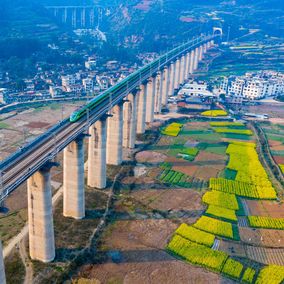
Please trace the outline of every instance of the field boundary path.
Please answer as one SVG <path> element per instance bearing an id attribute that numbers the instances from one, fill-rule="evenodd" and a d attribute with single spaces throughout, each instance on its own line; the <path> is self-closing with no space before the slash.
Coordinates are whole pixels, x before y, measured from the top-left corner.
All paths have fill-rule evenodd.
<path id="1" fill-rule="evenodd" d="M 282 197 L 281 200 L 284 196 L 284 192 L 283 188 L 282 183 L 284 184 L 284 178 L 282 173 L 279 167 L 275 162 L 271 154 L 269 145 L 266 136 L 263 131 L 261 127 L 255 123 L 251 123 L 249 124 L 253 131 L 257 139 L 257 147 L 259 154 L 260 159 L 262 163 L 265 167 L 268 172 L 268 173 L 271 178 L 272 183 L 277 190 L 278 193 L 281 194 Z M 276 169 L 278 172 L 278 176 L 280 177 L 281 181 L 276 178 L 276 177 L 272 170 L 272 167 Z M 264 154 L 267 153 L 267 155 Z"/>
<path id="2" fill-rule="evenodd" d="M 243 205 L 244 212 L 246 215 L 247 216 L 251 215 L 250 210 L 247 204 L 245 199 L 241 199 L 242 207 Z"/>
<path id="3" fill-rule="evenodd" d="M 249 227 L 248 221 L 246 217 L 238 217 L 238 226 L 241 227 Z"/>
<path id="4" fill-rule="evenodd" d="M 26 238 L 22 238 L 24 239 L 19 242 L 19 253 L 23 263 L 25 267 L 25 278 L 23 284 L 28 284 L 33 283 L 33 266 L 27 254 L 25 243 Z"/>

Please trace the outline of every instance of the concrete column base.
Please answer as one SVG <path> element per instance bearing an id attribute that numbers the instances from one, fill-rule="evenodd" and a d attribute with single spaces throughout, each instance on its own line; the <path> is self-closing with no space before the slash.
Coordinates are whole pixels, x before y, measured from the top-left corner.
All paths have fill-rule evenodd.
<path id="1" fill-rule="evenodd" d="M 3 250 L 1 240 L 0 241 L 0 283 L 6 284 L 5 270 L 3 256 Z"/>
<path id="2" fill-rule="evenodd" d="M 112 165 L 120 165 L 122 162 L 122 147 L 123 125 L 123 106 L 124 105 L 121 104 L 114 106 L 111 113 L 112 115 L 113 116 L 108 118 L 107 133 L 107 164 Z"/>
<path id="3" fill-rule="evenodd" d="M 106 119 L 101 119 L 89 128 L 89 135 L 91 136 L 89 140 L 88 151 L 88 175 L 87 182 L 88 186 L 97 188 L 102 189 L 106 187 L 106 150 L 107 128 L 107 124 Z"/>
<path id="4" fill-rule="evenodd" d="M 84 143 L 83 138 L 81 138 L 75 141 L 74 141 L 67 146 L 64 150 L 64 161 L 63 184 L 63 215 L 66 217 L 71 217 L 75 219 L 81 219 L 85 217 L 85 196 L 84 173 Z"/>
<path id="5" fill-rule="evenodd" d="M 55 257 L 55 252 L 54 229 L 53 223 L 52 200 L 50 169 L 51 168 L 46 167 L 40 170 L 28 179 L 28 213 L 29 235 L 29 243 L 30 257 L 35 260 L 38 260 L 44 262 L 51 262 Z"/>

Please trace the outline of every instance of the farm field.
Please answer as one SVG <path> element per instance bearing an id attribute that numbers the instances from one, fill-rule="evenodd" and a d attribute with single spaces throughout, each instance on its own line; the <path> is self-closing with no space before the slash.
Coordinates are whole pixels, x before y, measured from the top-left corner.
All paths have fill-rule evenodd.
<path id="1" fill-rule="evenodd" d="M 149 273 L 149 283 L 242 283 L 257 283 L 262 268 L 270 262 L 279 266 L 284 244 L 278 242 L 279 238 L 284 238 L 284 230 L 251 228 L 248 219 L 249 215 L 266 216 L 271 210 L 276 216 L 279 203 L 275 201 L 276 195 L 256 152 L 254 135 L 248 135 L 236 133 L 218 133 L 213 130 L 220 127 L 232 130 L 248 130 L 247 125 L 228 121 L 217 122 L 180 119 L 171 119 L 167 124 L 156 123 L 152 133 L 159 134 L 155 141 L 134 154 L 136 163 L 120 181 L 120 190 L 116 197 L 110 222 L 100 241 L 98 249 L 100 260 L 94 264 L 83 264 L 76 275 L 81 278 L 88 278 L 90 274 L 103 283 L 125 283 L 143 283 L 143 275 Z M 213 186 L 214 180 L 224 182 L 224 186 Z M 251 161 L 257 170 L 255 175 L 249 165 Z M 260 250 L 251 250 L 252 244 Z M 264 211 L 267 203 L 268 210 Z M 262 190 L 264 184 L 266 189 Z M 272 256 L 274 251 L 276 256 Z"/>
<path id="2" fill-rule="evenodd" d="M 258 273 L 260 272 L 259 268 L 245 267 L 246 264 L 230 258 L 224 260 L 221 255 L 215 255 L 209 250 L 204 248 L 204 246 L 215 248 L 215 243 L 218 244 L 218 239 L 230 240 L 236 240 L 247 245 L 241 250 L 243 257 L 246 250 L 250 260 L 267 264 L 271 263 L 281 265 L 280 259 L 284 256 L 281 247 L 282 230 L 279 231 L 279 225 L 282 229 L 282 220 L 275 220 L 271 223 L 261 217 L 249 216 L 245 223 L 247 227 L 237 224 L 238 214 L 246 214 L 252 204 L 265 208 L 265 204 L 269 204 L 267 208 L 277 211 L 277 207 L 281 206 L 276 200 L 276 193 L 263 166 L 258 157 L 252 131 L 247 129 L 244 124 L 225 122 L 212 122 L 204 129 L 206 124 L 199 125 L 197 130 L 190 129 L 189 125 L 185 125 L 178 138 L 180 142 L 183 134 L 193 136 L 192 140 L 187 142 L 187 145 L 200 150 L 188 167 L 183 163 L 178 168 L 177 164 L 179 146 L 175 146 L 175 151 L 169 151 L 169 155 L 177 155 L 175 158 L 167 159 L 161 167 L 171 173 L 168 180 L 177 185 L 174 180 L 178 172 L 189 175 L 197 172 L 197 168 L 204 161 L 208 161 L 208 155 L 225 155 L 225 167 L 215 176 L 207 177 L 211 191 L 206 191 L 201 200 L 207 205 L 207 209 L 199 219 L 191 226 L 183 224 L 176 231 L 167 248 L 171 252 L 184 258 L 191 263 L 217 271 L 230 278 L 238 279 L 242 278 L 245 283 L 253 283 L 262 281 Z M 236 138 L 229 140 L 219 136 L 227 134 L 232 134 L 252 136 L 249 140 Z M 207 140 L 221 144 L 203 149 L 205 142 L 200 140 L 204 140 L 207 135 Z M 243 204 L 240 208 L 239 197 L 257 200 L 248 200 L 244 211 Z M 206 250 L 211 262 L 203 262 L 200 258 Z M 256 227 L 257 220 L 267 229 L 250 229 L 249 225 Z M 250 248 L 251 244 L 258 245 L 260 249 L 255 251 Z M 210 136 L 212 130 L 215 131 L 216 137 Z M 261 249 L 266 247 L 276 247 L 269 250 Z M 225 252 L 234 254 L 228 247 Z M 173 164 L 176 174 L 172 173 Z M 261 200 L 270 198 L 272 201 Z M 275 258 L 271 257 L 275 251 Z M 162 178 L 166 175 L 163 171 Z M 217 142 L 217 137 L 221 142 Z M 267 260 L 265 257 L 267 252 Z"/>
<path id="3" fill-rule="evenodd" d="M 264 123 L 263 122 L 262 127 L 268 140 L 271 152 L 272 155 L 274 160 L 279 166 L 284 174 L 284 125 L 280 124 L 268 123 Z"/>
<path id="4" fill-rule="evenodd" d="M 64 117 L 69 115 L 77 108 L 83 103 L 81 102 L 72 103 L 68 102 L 63 104 L 55 103 L 43 107 L 33 108 L 17 112 L 12 112 L 10 116 L 0 115 L 0 139 L 1 143 L 0 156 L 0 160 L 4 159 L 17 149 L 41 134 L 53 125 L 62 119 L 63 114 Z"/>

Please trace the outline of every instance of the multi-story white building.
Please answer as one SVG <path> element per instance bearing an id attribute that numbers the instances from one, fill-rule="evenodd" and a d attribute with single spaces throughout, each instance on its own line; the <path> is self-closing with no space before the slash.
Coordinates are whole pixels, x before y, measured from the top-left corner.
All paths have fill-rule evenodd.
<path id="1" fill-rule="evenodd" d="M 62 76 L 61 78 L 62 82 L 62 86 L 67 89 L 69 87 L 73 85 L 75 85 L 76 81 L 76 80 L 75 76 L 71 75 L 65 75 L 67 76 Z"/>
<path id="2" fill-rule="evenodd" d="M 214 95 L 209 91 L 208 88 L 207 84 L 204 82 L 199 82 L 193 81 L 184 85 L 180 91 L 178 93 L 179 95 L 196 96 L 210 96 Z"/>
<path id="3" fill-rule="evenodd" d="M 100 86 L 100 90 L 104 90 L 108 89 L 109 85 L 109 78 L 106 76 L 96 76 L 96 80 L 98 85 Z"/>
<path id="4" fill-rule="evenodd" d="M 93 93 L 94 86 L 93 85 L 93 80 L 91 78 L 87 78 L 82 80 L 85 92 L 89 94 Z"/>
<path id="5" fill-rule="evenodd" d="M 85 63 L 85 68 L 89 70 L 94 70 L 96 67 L 96 61 L 93 57 L 89 57 L 87 61 Z"/>
<path id="6" fill-rule="evenodd" d="M 239 97 L 250 100 L 262 99 L 262 98 L 270 96 L 276 96 L 284 93 L 284 74 L 276 72 L 270 71 L 261 71 L 256 73 L 247 73 L 243 76 L 235 77 L 237 76 L 231 76 L 224 79 L 221 85 L 221 89 L 224 90 L 229 97 Z"/>

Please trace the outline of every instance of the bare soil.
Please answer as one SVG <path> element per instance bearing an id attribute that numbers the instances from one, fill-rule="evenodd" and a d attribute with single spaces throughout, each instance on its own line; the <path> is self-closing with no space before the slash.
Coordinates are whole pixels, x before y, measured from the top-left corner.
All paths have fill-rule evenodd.
<path id="1" fill-rule="evenodd" d="M 160 163 L 164 161 L 168 157 L 164 154 L 152 151 L 143 151 L 136 154 L 135 158 L 138 163 Z"/>
<path id="2" fill-rule="evenodd" d="M 160 189 L 158 190 L 153 190 L 135 191 L 130 193 L 130 196 L 134 198 L 143 204 L 153 209 L 164 210 L 185 210 L 194 212 L 195 211 L 201 211 L 205 209 L 205 207 L 202 203 L 201 198 L 202 198 L 202 194 L 198 192 L 186 189 Z"/>
<path id="3" fill-rule="evenodd" d="M 268 114 L 271 120 L 272 117 L 273 118 L 282 119 L 284 118 L 283 105 L 284 104 L 274 104 L 276 105 L 268 104 L 263 104 L 261 105 L 245 107 L 244 110 L 243 108 L 244 112 L 249 112 L 259 114 Z"/>
<path id="4" fill-rule="evenodd" d="M 208 167 L 204 166 L 201 168 L 200 166 L 197 171 L 196 171 L 194 176 L 197 178 L 207 181 L 211 178 L 216 177 L 218 177 L 218 175 L 220 171 L 221 170 L 215 167 Z"/>
<path id="5" fill-rule="evenodd" d="M 217 154 L 204 151 L 200 151 L 198 155 L 196 157 L 194 161 L 195 162 L 209 162 L 224 161 L 224 164 L 227 158 L 226 156 Z"/>
<path id="6" fill-rule="evenodd" d="M 277 147 L 282 146 L 282 143 L 279 141 L 272 140 L 268 140 L 270 148 L 271 147 Z"/>
<path id="7" fill-rule="evenodd" d="M 284 151 L 284 145 L 281 144 L 281 145 L 272 146 L 271 149 L 273 151 Z"/>
<path id="8" fill-rule="evenodd" d="M 9 126 L 5 129 L 1 129 L 0 139 L 1 143 L 0 152 L 0 160 L 5 158 L 15 151 L 21 146 L 33 139 L 37 136 L 43 133 L 50 127 L 62 119 L 62 112 L 61 105 L 64 105 L 63 112 L 63 117 L 69 116 L 81 103 L 74 103 L 69 103 L 59 104 L 54 107 L 54 105 L 47 106 L 40 108 L 33 108 L 20 112 L 14 114 L 16 115 L 6 119 L 4 115 L 0 116 L 0 120 L 2 117 L 4 123 Z"/>
<path id="9" fill-rule="evenodd" d="M 184 125 L 184 129 L 189 130 L 204 128 L 207 128 L 209 126 L 209 122 L 203 122 L 195 121 L 191 121 L 193 122 L 188 122 Z"/>
<path id="10" fill-rule="evenodd" d="M 232 283 L 231 281 L 222 279 L 222 277 L 218 275 L 200 268 L 192 266 L 174 258 L 165 252 L 164 248 L 171 236 L 177 225 L 169 220 L 144 220 L 142 221 L 119 221 L 109 227 L 104 236 L 103 240 L 102 247 L 106 256 L 103 262 L 99 264 L 91 264 L 83 265 L 77 274 L 78 278 L 82 277 L 101 281 L 98 283 L 142 283 L 150 283 L 154 284 L 167 283 Z"/>
<path id="11" fill-rule="evenodd" d="M 280 247 L 284 248 L 284 231 L 282 230 L 257 229 L 248 228 L 244 227 L 239 227 L 239 232 L 241 240 L 246 243 L 249 244 L 258 246 L 271 247 L 279 248 Z"/>
<path id="12" fill-rule="evenodd" d="M 284 164 L 284 157 L 282 156 L 273 156 L 273 158 L 277 164 Z"/>
<path id="13" fill-rule="evenodd" d="M 256 216 L 267 216 L 277 218 L 284 218 L 284 205 L 283 203 L 279 203 L 275 201 L 264 201 L 250 200 L 246 200 L 246 202 L 249 208 L 250 214 Z"/>
<path id="14" fill-rule="evenodd" d="M 195 165 L 191 164 L 190 164 L 185 167 L 182 165 L 177 166 L 175 165 L 173 166 L 173 170 L 180 172 L 181 172 L 192 177 L 194 177 L 196 172 L 197 171 L 199 167 Z"/>

